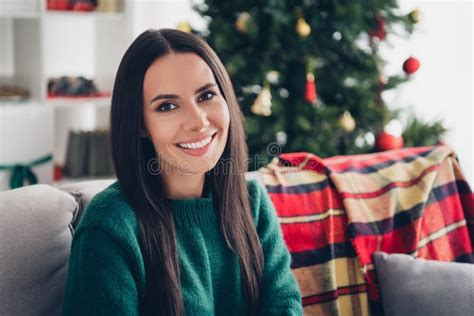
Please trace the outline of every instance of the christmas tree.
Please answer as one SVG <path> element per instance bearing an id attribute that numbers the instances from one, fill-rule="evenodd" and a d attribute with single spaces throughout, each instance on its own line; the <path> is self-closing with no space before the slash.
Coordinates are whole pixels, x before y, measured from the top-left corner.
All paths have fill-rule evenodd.
<path id="1" fill-rule="evenodd" d="M 257 1 L 252 0 L 222 1 L 206 0 L 202 3 L 195 4 L 194 9 L 208 21 L 208 28 L 203 31 L 192 31 L 202 37 L 214 48 L 229 72 L 240 104 L 245 115 L 251 163 L 249 169 L 257 168 L 281 152 L 307 151 L 322 157 L 363 153 L 398 148 L 404 145 L 422 146 L 435 144 L 445 131 L 440 121 L 429 124 L 415 118 L 403 126 L 397 119 L 401 114 L 395 105 L 385 104 L 381 92 L 392 89 L 407 81 L 420 66 L 420 62 L 414 57 L 408 58 L 400 68 L 400 74 L 389 76 L 384 75 L 385 62 L 380 56 L 379 47 L 387 42 L 387 34 L 408 37 L 412 34 L 420 17 L 419 11 L 401 12 L 398 8 L 396 0 L 373 1 L 299 0 L 279 0 Z"/>

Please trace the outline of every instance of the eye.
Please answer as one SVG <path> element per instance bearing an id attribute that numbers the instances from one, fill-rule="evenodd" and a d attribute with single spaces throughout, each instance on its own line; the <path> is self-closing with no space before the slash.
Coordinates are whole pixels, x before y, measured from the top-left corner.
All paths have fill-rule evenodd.
<path id="1" fill-rule="evenodd" d="M 177 107 L 177 106 L 171 103 L 162 103 L 156 110 L 156 111 L 161 112 L 165 112 L 170 111 Z"/>
<path id="2" fill-rule="evenodd" d="M 212 99 L 216 94 L 215 92 L 211 91 L 207 91 L 201 95 L 199 99 L 199 101 L 204 101 Z"/>

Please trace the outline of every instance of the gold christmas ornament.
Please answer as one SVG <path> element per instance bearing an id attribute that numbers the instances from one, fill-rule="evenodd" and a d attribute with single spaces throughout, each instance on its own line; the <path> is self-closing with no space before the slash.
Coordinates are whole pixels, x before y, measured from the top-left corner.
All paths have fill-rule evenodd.
<path id="1" fill-rule="evenodd" d="M 242 33 L 247 33 L 248 29 L 248 22 L 249 22 L 251 17 L 249 13 L 247 12 L 243 12 L 239 14 L 237 19 L 235 23 L 235 26 L 238 31 Z"/>
<path id="2" fill-rule="evenodd" d="M 311 33 L 311 29 L 310 25 L 306 22 L 304 18 L 300 17 L 302 18 L 298 18 L 297 23 L 295 28 L 298 35 L 302 37 L 307 37 Z"/>
<path id="3" fill-rule="evenodd" d="M 268 84 L 266 84 L 260 92 L 251 108 L 252 113 L 263 116 L 269 116 L 272 114 L 271 107 L 272 101 L 271 103 L 272 98 L 270 90 L 268 86 Z"/>
<path id="4" fill-rule="evenodd" d="M 342 128 L 347 132 L 349 133 L 353 131 L 354 130 L 356 126 L 356 122 L 354 118 L 352 116 L 349 111 L 345 111 L 339 120 L 339 123 Z"/>
<path id="5" fill-rule="evenodd" d="M 184 32 L 191 33 L 192 28 L 191 28 L 190 24 L 186 21 L 182 21 L 177 24 L 176 29 Z"/>
<path id="6" fill-rule="evenodd" d="M 409 17 L 413 24 L 414 23 L 418 23 L 420 21 L 421 17 L 421 11 L 417 8 L 415 9 L 409 13 Z"/>

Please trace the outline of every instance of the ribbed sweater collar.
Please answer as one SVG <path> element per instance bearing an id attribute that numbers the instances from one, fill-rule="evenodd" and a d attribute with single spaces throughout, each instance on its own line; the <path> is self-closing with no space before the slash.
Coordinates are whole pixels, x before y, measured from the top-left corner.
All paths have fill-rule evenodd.
<path id="1" fill-rule="evenodd" d="M 183 199 L 169 199 L 170 205 L 172 209 L 176 226 L 180 227 L 199 226 L 204 226 L 216 223 L 217 217 L 215 210 L 214 195 L 211 189 L 207 186 L 207 182 L 206 185 L 203 196 L 201 198 Z"/>
<path id="2" fill-rule="evenodd" d="M 174 219 L 176 227 L 187 227 L 204 226 L 214 224 L 217 222 L 216 205 L 214 201 L 215 196 L 206 181 L 206 186 L 202 198 L 182 199 L 168 199 L 173 212 Z M 120 191 L 120 185 L 118 181 L 115 181 L 111 186 Z"/>

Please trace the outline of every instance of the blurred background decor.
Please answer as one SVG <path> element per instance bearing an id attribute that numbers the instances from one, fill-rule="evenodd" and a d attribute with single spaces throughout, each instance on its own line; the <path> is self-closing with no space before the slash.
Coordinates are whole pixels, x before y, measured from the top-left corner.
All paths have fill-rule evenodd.
<path id="1" fill-rule="evenodd" d="M 53 123 L 37 116 L 30 131 L 14 132 L 6 128 L 0 138 L 9 140 L 0 144 L 0 161 L 5 164 L 28 163 L 47 153 L 52 153 L 52 174 L 48 177 L 38 176 L 39 183 L 80 180 L 65 171 L 70 134 L 108 130 L 112 87 L 118 65 L 128 45 L 145 29 L 167 27 L 195 33 L 209 41 L 228 69 L 246 120 L 250 152 L 249 169 L 254 170 L 269 163 L 271 158 L 281 153 L 307 151 L 324 158 L 336 155 L 360 154 L 399 148 L 439 144 L 447 144 L 455 149 L 469 182 L 474 179 L 472 73 L 472 5 L 464 1 L 458 2 L 405 0 L 369 1 L 282 0 L 225 2 L 206 0 L 147 1 L 135 0 L 24 0 L 18 1 L 0 0 L 0 110 L 5 118 L 36 111 L 33 105 L 46 108 Z M 31 155 L 24 152 L 31 143 L 44 144 L 44 150 Z M 51 124 L 49 133 L 33 132 L 36 126 Z M 29 136 L 26 143 L 21 133 Z"/>
<path id="2" fill-rule="evenodd" d="M 77 178 L 92 177 L 97 177 L 114 176 L 114 170 L 111 155 L 109 140 L 110 133 L 106 130 L 95 130 L 93 131 L 70 131 L 69 134 L 65 165 L 63 171 L 65 176 Z"/>
<path id="3" fill-rule="evenodd" d="M 407 145 L 414 146 L 434 145 L 442 139 L 446 130 L 441 121 L 425 122 L 412 113 L 413 120 L 402 122 L 397 104 L 389 105 L 382 96 L 384 91 L 395 89 L 415 75 L 422 62 L 414 56 L 408 56 L 396 75 L 387 75 L 384 70 L 386 62 L 379 52 L 379 46 L 389 41 L 388 34 L 408 38 L 415 30 L 421 14 L 419 8 L 407 13 L 399 9 L 397 0 L 375 1 L 352 1 L 348 2 L 307 0 L 255 2 L 250 0 L 230 3 L 210 0 L 195 5 L 195 9 L 209 21 L 208 28 L 197 33 L 204 37 L 215 49 L 229 71 L 246 118 L 250 156 L 268 157 L 267 143 L 277 142 L 277 135 L 286 134 L 285 143 L 279 142 L 284 152 L 308 151 L 324 157 L 382 151 L 400 148 Z M 270 74 L 277 74 L 278 79 L 268 80 Z M 250 167 L 257 168 L 262 166 L 252 162 Z"/>

